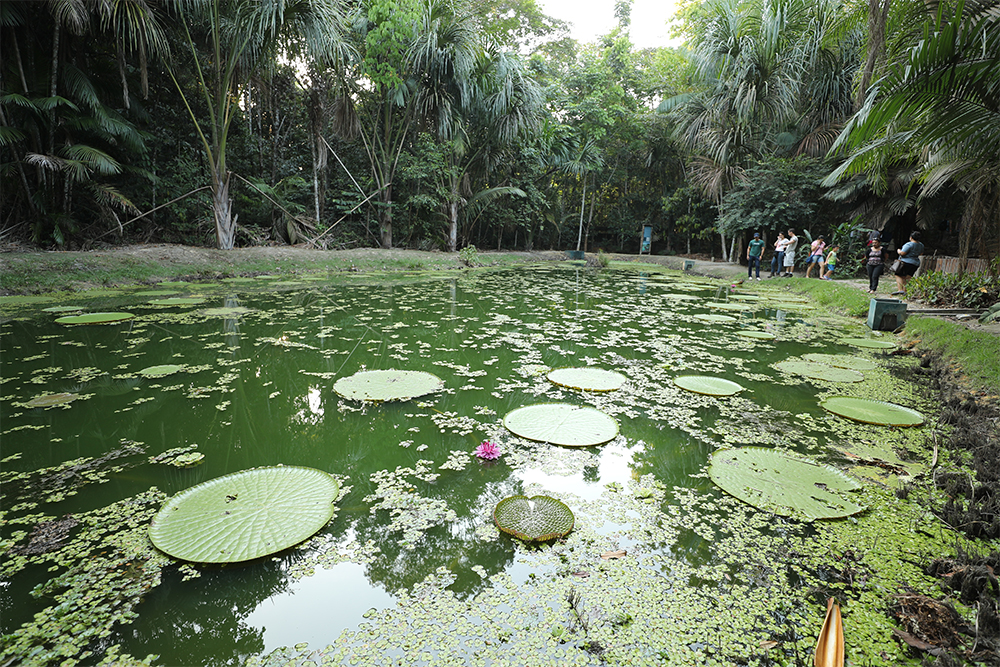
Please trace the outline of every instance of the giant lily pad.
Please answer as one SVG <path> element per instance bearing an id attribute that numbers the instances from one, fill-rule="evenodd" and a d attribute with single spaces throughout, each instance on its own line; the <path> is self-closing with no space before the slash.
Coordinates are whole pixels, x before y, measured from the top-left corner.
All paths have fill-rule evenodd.
<path id="1" fill-rule="evenodd" d="M 131 313 L 121 312 L 99 312 L 76 315 L 64 316 L 56 319 L 55 322 L 62 324 L 73 325 L 85 325 L 115 323 L 131 319 L 135 316 Z"/>
<path id="2" fill-rule="evenodd" d="M 870 338 L 844 338 L 839 341 L 840 343 L 847 344 L 870 349 L 893 349 L 897 347 L 896 342 Z"/>
<path id="3" fill-rule="evenodd" d="M 529 498 L 524 495 L 506 497 L 496 505 L 493 515 L 494 522 L 501 531 L 526 541 L 543 541 L 563 537 L 573 530 L 575 518 L 569 507 L 557 499 L 540 495 Z"/>
<path id="4" fill-rule="evenodd" d="M 774 364 L 777 369 L 790 374 L 799 375 L 810 378 L 834 382 L 861 382 L 865 377 L 859 372 L 843 368 L 839 368 L 816 362 L 788 360 Z"/>
<path id="5" fill-rule="evenodd" d="M 558 403 L 545 403 L 521 407 L 510 412 L 504 417 L 504 426 L 516 435 L 531 440 L 572 447 L 583 447 L 603 444 L 618 436 L 618 424 L 612 417 L 601 411 L 594 408 Z"/>
<path id="6" fill-rule="evenodd" d="M 756 446 L 719 451 L 712 455 L 709 470 L 710 478 L 726 492 L 759 509 L 783 516 L 790 516 L 807 520 L 840 518 L 858 513 L 865 508 L 844 497 L 843 493 L 859 489 L 858 483 L 834 468 L 803 458 Z"/>
<path id="7" fill-rule="evenodd" d="M 734 322 L 738 319 L 729 316 L 718 314 L 695 314 L 694 318 L 702 321 L 712 323 Z"/>
<path id="8" fill-rule="evenodd" d="M 917 411 L 895 404 L 867 399 L 843 396 L 834 396 L 822 401 L 821 406 L 825 409 L 845 418 L 864 423 L 880 425 L 905 427 L 921 425 L 924 421 L 923 415 Z"/>
<path id="9" fill-rule="evenodd" d="M 48 408 L 66 405 L 81 397 L 76 393 L 51 393 L 37 396 L 26 402 L 24 405 L 29 408 Z"/>
<path id="10" fill-rule="evenodd" d="M 558 385 L 586 391 L 605 392 L 616 390 L 628 379 L 620 373 L 599 368 L 580 367 L 578 368 L 562 368 L 551 371 L 547 376 L 550 381 Z"/>
<path id="11" fill-rule="evenodd" d="M 60 306 L 55 306 L 42 309 L 43 312 L 52 313 L 66 313 L 79 312 L 84 310 L 84 307 L 75 305 L 64 305 Z"/>
<path id="12" fill-rule="evenodd" d="M 362 401 L 388 401 L 407 400 L 433 393 L 442 389 L 444 385 L 443 381 L 433 374 L 422 371 L 390 370 L 373 370 L 371 371 L 361 371 L 351 376 L 338 379 L 333 386 L 334 391 L 345 398 Z"/>
<path id="13" fill-rule="evenodd" d="M 772 340 L 777 337 L 773 334 L 769 332 L 755 330 L 742 330 L 735 333 L 740 336 L 762 340 Z"/>
<path id="14" fill-rule="evenodd" d="M 699 376 L 689 375 L 675 377 L 673 383 L 679 387 L 688 391 L 701 394 L 715 396 L 728 396 L 736 394 L 744 389 L 740 384 L 721 378 L 709 376 Z"/>
<path id="15" fill-rule="evenodd" d="M 165 365 L 161 365 L 148 367 L 137 372 L 144 377 L 151 378 L 158 378 L 168 376 L 183 370 L 183 366 L 174 364 L 169 364 Z"/>
<path id="16" fill-rule="evenodd" d="M 192 305 L 198 305 L 205 302 L 205 297 L 170 297 L 168 298 L 153 299 L 149 303 L 154 305 L 163 306 Z"/>
<path id="17" fill-rule="evenodd" d="M 864 358 L 843 354 L 832 354 L 810 353 L 803 355 L 803 359 L 813 362 L 825 364 L 831 366 L 858 371 L 864 371 L 875 370 L 878 366 L 873 362 Z"/>
<path id="18" fill-rule="evenodd" d="M 326 472 L 310 468 L 278 466 L 252 469 L 230 474 L 191 487 L 170 498 L 153 519 L 149 528 L 150 539 L 158 549 L 178 559 L 202 563 L 233 563 L 259 558 L 298 544 L 320 530 L 332 517 L 339 488 L 338 481 Z"/>

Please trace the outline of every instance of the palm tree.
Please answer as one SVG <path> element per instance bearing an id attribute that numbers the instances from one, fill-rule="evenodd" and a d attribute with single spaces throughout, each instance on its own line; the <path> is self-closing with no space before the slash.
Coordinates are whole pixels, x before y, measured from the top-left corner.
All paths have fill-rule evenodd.
<path id="1" fill-rule="evenodd" d="M 993 257 L 1000 234 L 1000 158 L 995 149 L 1000 143 L 1000 25 L 996 16 L 1000 4 L 995 0 L 965 0 L 949 12 L 943 5 L 935 19 L 925 22 L 922 38 L 911 47 L 905 59 L 872 88 L 864 105 L 849 122 L 833 150 L 850 151 L 843 163 L 825 181 L 829 184 L 863 173 L 878 193 L 886 191 L 888 167 L 909 161 L 918 165 L 920 185 L 919 196 L 926 199 L 952 182 L 966 195 L 960 232 L 960 252 L 964 261 L 973 246 L 987 258 Z"/>
<path id="2" fill-rule="evenodd" d="M 119 225 L 118 213 L 135 211 L 135 207 L 108 179 L 128 171 L 144 173 L 128 164 L 145 153 L 145 143 L 131 113 L 131 94 L 125 68 L 126 56 L 136 56 L 144 87 L 146 56 L 162 51 L 165 38 L 158 18 L 147 1 L 110 0 L 99 4 L 77 0 L 54 0 L 48 3 L 0 3 L 0 55 L 0 145 L 12 156 L 13 174 L 4 170 L 3 181 L 6 209 L 18 218 L 32 221 L 34 241 L 62 245 L 81 220 L 93 219 Z"/>
<path id="3" fill-rule="evenodd" d="M 193 64 L 198 89 L 207 110 L 207 119 L 200 119 L 179 78 L 179 63 L 168 61 L 168 71 L 183 101 L 201 142 L 208 166 L 213 215 L 215 223 L 217 244 L 220 249 L 231 249 L 235 246 L 236 219 L 233 215 L 230 188 L 231 173 L 227 163 L 227 145 L 231 124 L 239 109 L 239 87 L 254 74 L 265 73 L 273 66 L 279 53 L 291 57 L 338 58 L 342 44 L 340 29 L 342 17 L 336 0 L 270 0 L 258 2 L 243 2 L 239 0 L 173 0 L 174 15 L 182 26 Z"/>

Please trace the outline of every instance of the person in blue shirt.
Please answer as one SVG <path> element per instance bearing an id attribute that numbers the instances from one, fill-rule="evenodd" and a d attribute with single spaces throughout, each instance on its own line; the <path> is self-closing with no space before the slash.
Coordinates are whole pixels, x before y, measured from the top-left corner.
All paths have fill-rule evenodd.
<path id="1" fill-rule="evenodd" d="M 756 268 L 756 279 L 760 281 L 760 265 L 765 243 L 761 238 L 760 233 L 754 233 L 753 238 L 749 243 L 747 252 L 748 272 L 748 279 L 753 279 L 753 269 Z"/>
<path id="2" fill-rule="evenodd" d="M 920 231 L 915 231 L 910 234 L 909 241 L 896 251 L 901 262 L 895 273 L 895 278 L 897 286 L 897 291 L 892 295 L 901 295 L 905 294 L 907 281 L 915 274 L 920 265 L 920 261 L 919 257 L 925 250 L 924 244 L 920 242 Z"/>

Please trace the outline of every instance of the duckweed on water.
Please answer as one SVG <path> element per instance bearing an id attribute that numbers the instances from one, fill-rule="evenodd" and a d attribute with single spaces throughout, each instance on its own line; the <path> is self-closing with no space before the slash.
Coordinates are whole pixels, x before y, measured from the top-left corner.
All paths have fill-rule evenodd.
<path id="1" fill-rule="evenodd" d="M 190 661 L 178 646 L 136 639 L 177 631 L 177 644 L 198 646 L 203 664 L 311 664 L 449 664 L 712 665 L 790 663 L 810 653 L 830 594 L 843 602 L 849 659 L 859 664 L 905 665 L 904 648 L 892 639 L 887 593 L 903 586 L 929 593 L 935 584 L 915 564 L 924 552 L 949 553 L 955 538 L 917 504 L 893 495 L 891 477 L 922 483 L 933 426 L 902 429 L 851 422 L 821 408 L 822 400 L 840 394 L 904 404 L 934 420 L 937 408 L 899 373 L 915 362 L 838 341 L 869 336 L 862 325 L 811 312 L 760 286 L 732 294 L 727 285 L 621 272 L 551 269 L 487 273 L 395 283 L 354 275 L 349 285 L 310 281 L 307 287 L 273 290 L 274 283 L 229 282 L 210 309 L 180 313 L 147 307 L 125 327 L 57 327 L 40 314 L 3 324 L 5 348 L 23 356 L 16 365 L 5 354 L 2 402 L 5 445 L 17 448 L 3 468 L 5 575 L 19 588 L 42 594 L 7 633 L 2 659 L 18 662 L 35 649 L 39 665 L 132 653 L 164 652 L 163 665 Z M 169 494 L 247 466 L 284 464 L 343 470 L 353 482 L 338 493 L 339 514 L 303 545 L 237 569 L 182 566 L 152 549 L 143 531 L 152 514 Z M 848 519 L 809 524 L 753 509 L 715 487 L 708 477 L 710 456 L 719 448 L 749 445 L 787 450 L 864 480 L 853 501 L 868 509 Z M 561 403 L 602 413 L 616 425 L 601 447 L 558 448 L 508 431 L 501 416 L 536 403 Z M 422 401 L 375 405 L 343 399 L 331 389 L 335 381 L 367 368 L 433 368 L 447 388 Z M 537 547 L 502 536 L 491 519 L 497 502 L 515 496 L 551 496 L 572 509 L 575 528 L 563 538 Z M 808 354 L 845 356 L 863 360 L 863 382 L 835 385 L 776 370 L 774 364 Z M 586 392 L 550 383 L 547 373 L 565 367 L 610 369 L 629 379 L 616 392 Z M 365 573 L 351 597 L 358 613 L 306 637 L 310 618 L 324 618 L 344 591 L 328 577 L 347 564 Z M 672 381 L 689 374 L 735 378 L 744 391 L 722 398 L 685 392 Z M 71 411 L 27 409 L 15 404 L 62 391 L 93 396 Z M 705 302 L 726 303 L 727 295 L 753 305 L 728 322 L 701 322 Z M 292 595 L 296 606 L 280 607 L 302 630 L 271 636 L 275 622 L 251 618 Z M 184 361 L 184 374 L 142 380 L 134 369 Z M 485 439 L 504 451 L 499 462 L 473 461 L 471 451 Z M 219 636 L 199 634 L 198 605 L 210 605 Z M 100 310 L 140 307 L 143 296 L 106 296 Z M 150 466 L 193 454 L 207 455 L 199 467 Z M 161 603 L 176 611 L 176 626 L 162 628 Z M 67 633 L 79 624 L 94 630 L 77 641 Z M 310 590 L 322 592 L 325 604 L 302 602 Z M 776 336 L 773 340 L 744 339 L 747 330 Z M 137 601 L 144 595 L 152 600 L 148 614 Z M 368 597 L 384 589 L 390 600 Z"/>

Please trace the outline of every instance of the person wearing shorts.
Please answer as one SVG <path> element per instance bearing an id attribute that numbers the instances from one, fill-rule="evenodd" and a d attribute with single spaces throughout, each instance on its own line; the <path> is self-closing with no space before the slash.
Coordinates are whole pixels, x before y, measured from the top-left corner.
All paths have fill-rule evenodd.
<path id="1" fill-rule="evenodd" d="M 895 278 L 897 286 L 897 291 L 892 295 L 901 295 L 905 294 L 907 281 L 915 274 L 920 265 L 920 261 L 919 257 L 925 250 L 924 244 L 919 241 L 920 235 L 920 231 L 915 231 L 909 236 L 909 241 L 896 251 L 899 256 L 900 262 L 899 268 L 895 272 Z"/>
<path id="2" fill-rule="evenodd" d="M 824 251 L 826 246 L 824 236 L 820 235 L 812 242 L 809 255 L 806 260 L 805 278 L 809 278 L 814 267 L 817 267 L 818 277 L 822 277 L 823 273 L 822 269 L 822 265 L 824 261 Z"/>
<path id="3" fill-rule="evenodd" d="M 837 253 L 839 249 L 839 245 L 834 245 L 829 248 L 825 263 L 821 265 L 820 272 L 821 276 L 820 277 L 825 280 L 832 280 L 832 275 L 836 269 L 837 259 Z"/>
<path id="4" fill-rule="evenodd" d="M 795 260 L 795 253 L 799 240 L 791 227 L 788 231 L 788 243 L 785 248 L 785 252 L 783 262 L 784 272 L 779 275 L 785 277 L 792 277 L 793 275 Z"/>

